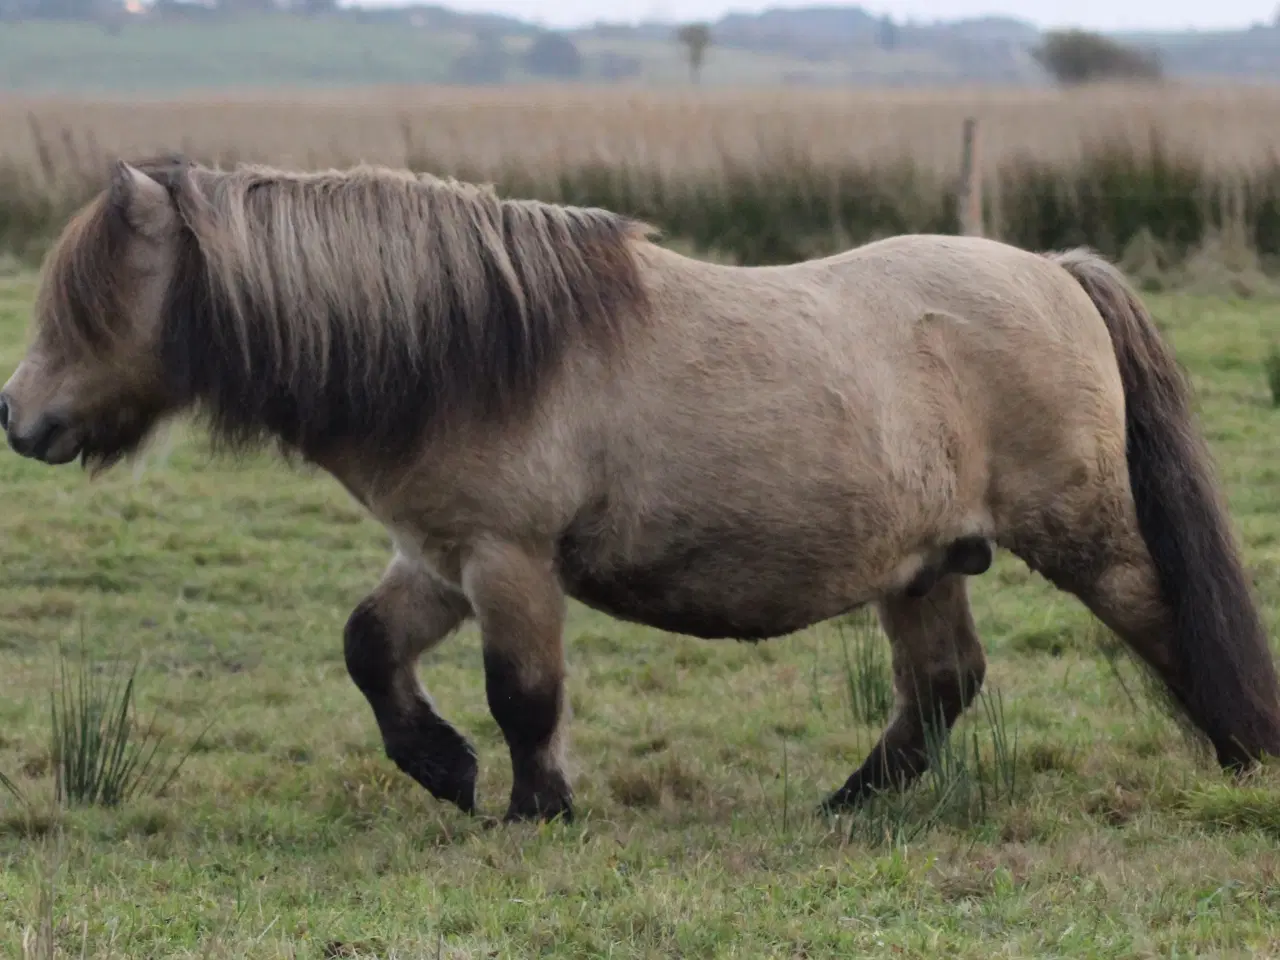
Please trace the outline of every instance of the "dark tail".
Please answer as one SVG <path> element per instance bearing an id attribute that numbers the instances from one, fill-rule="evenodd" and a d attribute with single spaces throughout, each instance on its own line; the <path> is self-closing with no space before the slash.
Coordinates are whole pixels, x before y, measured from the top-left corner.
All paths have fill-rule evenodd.
<path id="1" fill-rule="evenodd" d="M 1174 621 L 1172 645 L 1184 689 L 1173 691 L 1190 717 L 1207 734 L 1223 767 L 1240 768 L 1266 754 L 1280 757 L 1280 688 L 1264 628 L 1232 529 L 1208 448 L 1194 421 L 1190 390 L 1172 349 L 1162 338 L 1145 306 L 1119 270 L 1087 249 L 1048 255 L 1081 285 L 1103 317 L 1113 343 L 1125 394 L 1128 471 L 1140 528 Z"/>

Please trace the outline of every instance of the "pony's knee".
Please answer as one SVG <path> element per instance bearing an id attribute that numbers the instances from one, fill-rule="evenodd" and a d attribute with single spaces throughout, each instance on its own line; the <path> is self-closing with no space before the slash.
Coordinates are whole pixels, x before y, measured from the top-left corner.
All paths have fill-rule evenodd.
<path id="1" fill-rule="evenodd" d="M 491 544 L 476 550 L 463 568 L 463 588 L 480 624 L 487 684 L 498 701 L 527 703 L 544 712 L 557 700 L 564 673 L 562 630 L 565 598 L 555 577 L 545 565 L 506 544 Z"/>
<path id="2" fill-rule="evenodd" d="M 411 669 L 414 662 L 423 652 L 439 643 L 471 613 L 466 598 L 460 593 L 449 589 L 397 557 L 377 587 L 354 608 L 344 627 L 344 655 L 349 675 L 359 688 L 370 697 L 386 696 L 398 676 Z"/>
<path id="3" fill-rule="evenodd" d="M 375 597 L 371 596 L 361 601 L 350 614 L 343 629 L 344 657 L 348 674 L 357 687 L 368 697 L 375 699 L 385 697 L 390 692 L 395 666 L 390 635 L 386 621 L 379 611 Z"/>

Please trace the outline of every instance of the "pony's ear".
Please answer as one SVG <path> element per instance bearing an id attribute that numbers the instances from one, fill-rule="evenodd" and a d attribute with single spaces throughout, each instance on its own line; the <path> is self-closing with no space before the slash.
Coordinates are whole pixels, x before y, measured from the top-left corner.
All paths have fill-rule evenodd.
<path id="1" fill-rule="evenodd" d="M 169 192 L 163 184 L 135 167 L 122 160 L 114 163 L 109 189 L 109 201 L 112 207 L 122 213 L 133 226 L 145 235 L 159 237 L 174 221 L 176 214 Z"/>

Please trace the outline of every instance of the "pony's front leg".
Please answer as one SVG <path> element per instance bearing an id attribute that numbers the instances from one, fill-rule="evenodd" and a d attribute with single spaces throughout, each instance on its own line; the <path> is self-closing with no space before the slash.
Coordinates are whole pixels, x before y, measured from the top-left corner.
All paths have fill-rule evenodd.
<path id="1" fill-rule="evenodd" d="M 376 589 L 356 606 L 344 629 L 344 652 L 348 672 L 373 709 L 389 759 L 437 798 L 454 804 L 467 813 L 476 812 L 477 757 L 473 746 L 449 723 L 438 714 L 416 675 L 416 662 L 422 653 L 438 644 L 470 614 L 470 607 L 464 595 L 429 576 L 424 570 L 399 555 L 391 563 Z"/>
<path id="2" fill-rule="evenodd" d="M 565 770 L 563 729 L 568 713 L 562 640 L 565 598 L 549 557 L 540 557 L 506 543 L 485 542 L 472 549 L 464 564 L 461 582 L 481 627 L 487 697 L 490 710 L 502 731 L 511 753 L 513 784 L 506 820 L 572 818 L 572 793 Z"/>

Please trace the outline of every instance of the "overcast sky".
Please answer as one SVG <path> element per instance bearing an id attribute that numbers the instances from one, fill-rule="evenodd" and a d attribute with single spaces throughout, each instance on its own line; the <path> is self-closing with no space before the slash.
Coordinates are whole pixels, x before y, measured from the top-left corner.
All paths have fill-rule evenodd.
<path id="1" fill-rule="evenodd" d="M 1041 26 L 1074 25 L 1097 29 L 1199 28 L 1203 29 L 1243 27 L 1257 21 L 1270 21 L 1279 0 L 867 0 L 861 5 L 877 14 L 889 14 L 899 19 L 927 20 L 1014 13 Z M 772 7 L 848 6 L 851 0 L 775 0 L 757 3 L 752 0 L 437 0 L 450 8 L 474 11 L 500 12 L 540 22 L 549 27 L 575 26 L 597 20 L 628 21 L 653 18 L 667 20 L 713 19 L 731 10 L 753 12 Z"/>

